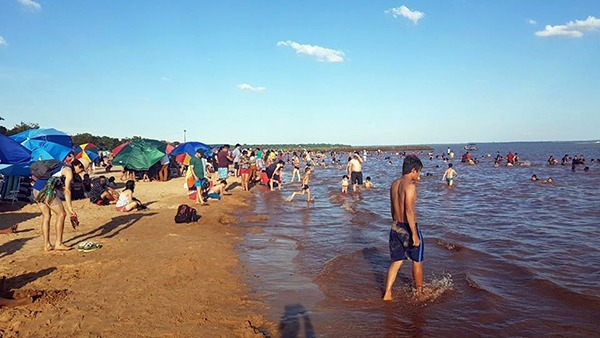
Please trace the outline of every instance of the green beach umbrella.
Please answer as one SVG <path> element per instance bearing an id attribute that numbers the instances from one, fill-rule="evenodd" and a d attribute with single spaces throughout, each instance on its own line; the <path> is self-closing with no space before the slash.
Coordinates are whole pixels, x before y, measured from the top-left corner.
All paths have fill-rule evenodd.
<path id="1" fill-rule="evenodd" d="M 113 165 L 120 165 L 129 169 L 136 170 L 148 170 L 153 165 L 164 157 L 166 149 L 166 143 L 157 140 L 147 139 L 132 140 L 131 142 L 123 147 L 112 161 Z"/>

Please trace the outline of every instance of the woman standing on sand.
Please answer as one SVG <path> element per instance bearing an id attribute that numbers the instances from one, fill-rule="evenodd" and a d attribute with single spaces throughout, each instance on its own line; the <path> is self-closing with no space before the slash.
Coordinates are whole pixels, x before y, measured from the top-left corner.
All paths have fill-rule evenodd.
<path id="1" fill-rule="evenodd" d="M 77 216 L 73 209 L 71 199 L 71 183 L 74 176 L 85 170 L 83 165 L 79 160 L 73 159 L 70 165 L 65 164 L 53 170 L 48 179 L 37 179 L 33 186 L 33 195 L 42 213 L 43 217 L 42 229 L 44 240 L 44 250 L 48 251 L 54 250 L 63 251 L 71 249 L 63 244 L 64 221 L 68 213 L 74 225 L 77 224 Z M 50 243 L 50 222 L 53 212 L 56 216 L 55 226 L 56 230 L 56 238 L 54 247 Z M 66 210 L 60 198 L 59 194 L 64 194 Z M 64 186 L 62 179 L 64 176 Z"/>

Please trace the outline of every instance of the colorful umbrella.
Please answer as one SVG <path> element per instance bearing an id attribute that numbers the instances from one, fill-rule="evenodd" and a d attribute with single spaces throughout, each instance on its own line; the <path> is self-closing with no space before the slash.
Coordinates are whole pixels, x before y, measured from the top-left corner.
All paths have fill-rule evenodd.
<path id="1" fill-rule="evenodd" d="M 128 141 L 114 148 L 112 151 L 113 156 L 117 156 L 120 151 L 130 143 L 129 141 Z"/>
<path id="2" fill-rule="evenodd" d="M 78 159 L 83 158 L 89 161 L 90 163 L 95 161 L 99 156 L 98 155 L 99 150 L 97 146 L 92 143 L 87 143 L 79 145 L 76 149 L 75 147 L 75 157 Z"/>
<path id="3" fill-rule="evenodd" d="M 187 165 L 189 165 L 192 156 L 186 153 L 182 153 L 184 154 L 180 154 L 175 157 L 175 161 L 182 164 Z"/>
<path id="4" fill-rule="evenodd" d="M 174 145 L 168 144 L 166 146 L 166 154 L 169 155 L 170 155 L 173 150 L 176 147 L 172 146 Z"/>
<path id="5" fill-rule="evenodd" d="M 46 129 L 31 129 L 11 136 L 10 138 L 22 144 L 26 148 L 32 151 L 31 159 L 35 160 L 56 159 L 62 161 L 73 151 L 71 136 L 65 133 L 52 128 L 48 128 Z"/>
<path id="6" fill-rule="evenodd" d="M 165 156 L 166 144 L 160 141 L 147 139 L 137 139 L 139 140 L 134 140 L 125 145 L 118 146 L 117 148 L 122 147 L 117 151 L 117 155 L 113 158 L 113 164 L 120 165 L 129 169 L 138 170 L 148 170 L 153 165 Z M 116 147 L 113 151 L 113 155 L 116 149 Z"/>

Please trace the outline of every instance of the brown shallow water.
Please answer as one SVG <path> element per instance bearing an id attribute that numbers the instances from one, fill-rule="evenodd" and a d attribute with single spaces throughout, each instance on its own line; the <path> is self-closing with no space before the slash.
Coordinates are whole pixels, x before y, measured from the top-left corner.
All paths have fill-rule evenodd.
<path id="1" fill-rule="evenodd" d="M 246 215 L 262 215 L 248 225 L 263 230 L 249 232 L 240 248 L 256 296 L 270 305 L 270 320 L 279 322 L 283 336 L 375 336 L 485 335 L 520 336 L 557 335 L 596 336 L 600 326 L 600 163 L 590 164 L 590 172 L 572 171 L 570 166 L 547 166 L 548 155 L 584 154 L 588 160 L 600 157 L 600 144 L 580 142 L 563 143 L 526 143 L 482 144 L 474 155 L 482 158 L 480 164 L 471 167 L 454 160 L 459 176 L 454 187 L 449 190 L 440 180 L 447 163 L 421 155 L 424 167 L 418 190 L 417 212 L 425 240 L 425 281 L 429 299 L 417 301 L 413 296 L 410 263 L 403 266 L 395 286 L 396 299 L 388 304 L 380 300 L 389 259 L 387 237 L 390 225 L 388 187 L 401 171 L 402 158 L 390 153 L 380 156 L 369 156 L 363 168 L 364 175 L 372 177 L 377 188 L 357 195 L 339 193 L 339 181 L 344 173 L 336 168 L 317 168 L 311 183 L 311 190 L 316 198 L 314 204 L 307 204 L 301 197 L 288 204 L 283 199 L 300 187 L 298 183 L 286 185 L 282 192 L 269 192 L 256 187 L 254 206 Z M 510 150 L 517 153 L 532 166 L 494 168 L 487 154 L 506 153 Z M 553 176 L 554 184 L 533 183 L 529 180 L 533 173 L 542 178 Z M 445 146 L 434 146 L 436 155 L 446 151 Z M 287 180 L 291 177 L 290 168 L 286 168 Z"/>

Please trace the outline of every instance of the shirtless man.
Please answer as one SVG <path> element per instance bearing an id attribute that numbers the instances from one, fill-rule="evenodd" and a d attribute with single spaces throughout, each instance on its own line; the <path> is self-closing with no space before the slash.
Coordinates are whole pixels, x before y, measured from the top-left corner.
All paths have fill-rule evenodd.
<path id="1" fill-rule="evenodd" d="M 404 260 L 409 259 L 413 260 L 413 277 L 415 287 L 418 293 L 421 293 L 423 285 L 423 239 L 417 223 L 417 219 L 415 211 L 415 204 L 417 196 L 416 189 L 416 183 L 420 178 L 420 173 L 423 166 L 419 158 L 414 155 L 408 155 L 404 160 L 402 171 L 402 176 L 393 182 L 390 189 L 391 211 L 393 222 L 389 235 L 389 243 L 391 259 L 392 261 L 389 266 L 386 285 L 383 300 L 387 301 L 392 300 L 392 288 L 397 276 L 399 270 Z"/>
<path id="2" fill-rule="evenodd" d="M 348 176 L 350 177 L 350 181 L 352 185 L 354 193 L 356 192 L 358 187 L 359 192 L 363 183 L 362 172 L 362 163 L 363 161 L 358 152 L 355 152 L 352 156 L 351 160 L 348 162 L 347 167 Z"/>

